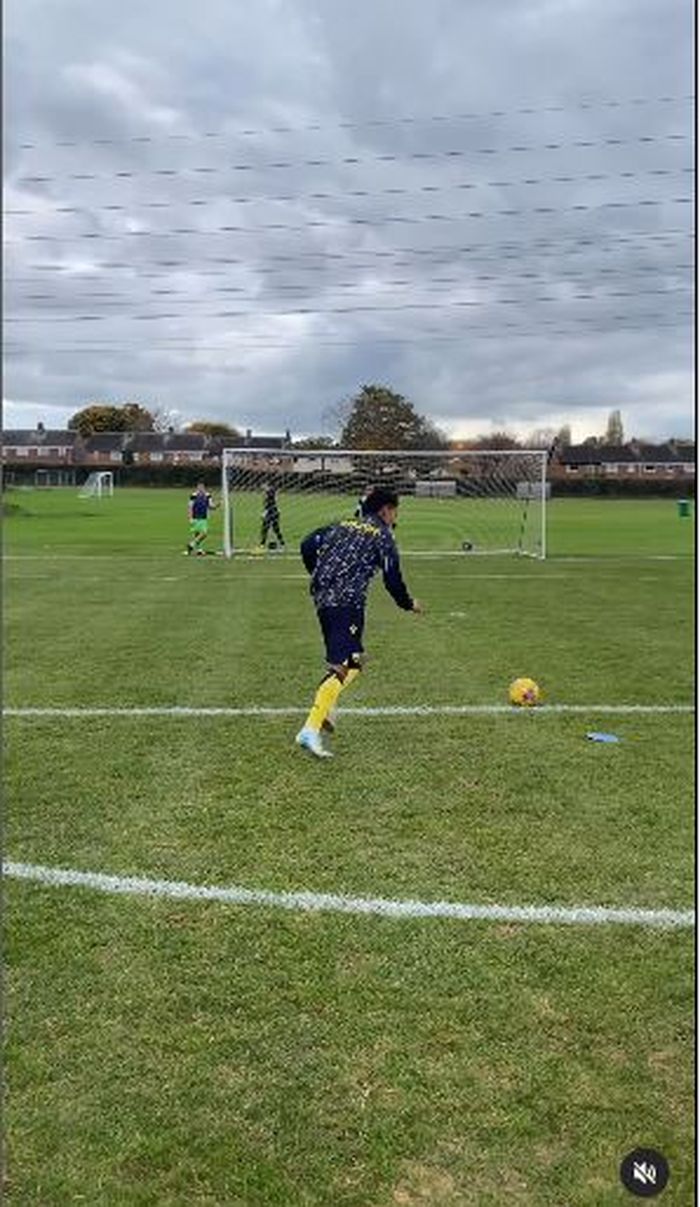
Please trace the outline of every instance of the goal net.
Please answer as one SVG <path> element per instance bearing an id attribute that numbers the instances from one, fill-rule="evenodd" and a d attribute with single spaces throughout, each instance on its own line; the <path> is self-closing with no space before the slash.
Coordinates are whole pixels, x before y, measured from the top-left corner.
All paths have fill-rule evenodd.
<path id="1" fill-rule="evenodd" d="M 222 452 L 222 494 L 225 555 L 287 549 L 297 552 L 300 540 L 312 529 L 352 516 L 371 487 L 379 484 L 394 488 L 400 495 L 399 532 L 402 551 L 411 553 L 516 554 L 545 558 L 546 547 L 547 451 L 539 450 L 412 452 L 227 448 Z"/>
<path id="2" fill-rule="evenodd" d="M 111 497 L 114 492 L 114 486 L 113 473 L 110 471 L 98 471 L 96 472 L 91 472 L 79 492 L 79 498 L 90 498 L 94 497 L 101 498 L 106 495 Z"/>

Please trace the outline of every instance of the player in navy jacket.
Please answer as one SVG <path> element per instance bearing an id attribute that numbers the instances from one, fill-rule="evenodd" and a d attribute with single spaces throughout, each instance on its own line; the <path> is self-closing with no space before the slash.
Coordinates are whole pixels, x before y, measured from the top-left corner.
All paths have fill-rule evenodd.
<path id="1" fill-rule="evenodd" d="M 361 516 L 315 530 L 304 539 L 301 545 L 302 559 L 311 577 L 310 590 L 324 637 L 328 670 L 318 690 L 308 718 L 296 738 L 297 744 L 319 757 L 330 756 L 321 741 L 321 729 L 333 732 L 335 706 L 341 691 L 357 677 L 361 669 L 363 650 L 362 642 L 367 594 L 372 578 L 381 570 L 385 586 L 399 607 L 406 611 L 421 612 L 421 606 L 410 594 L 402 577 L 398 552 L 393 534 L 398 508 L 398 495 L 391 490 L 376 486 L 363 500 Z"/>

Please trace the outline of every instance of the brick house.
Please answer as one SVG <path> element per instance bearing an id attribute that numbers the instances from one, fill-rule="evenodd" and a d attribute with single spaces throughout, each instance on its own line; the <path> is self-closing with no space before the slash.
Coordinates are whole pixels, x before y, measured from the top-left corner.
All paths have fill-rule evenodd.
<path id="1" fill-rule="evenodd" d="M 237 440 L 230 436 L 218 436 L 211 439 L 210 443 L 212 454 L 220 461 L 223 448 L 234 447 L 247 449 L 253 452 L 257 450 L 272 450 L 282 452 L 292 448 L 291 434 L 288 429 L 284 436 L 254 436 L 249 428 L 243 437 Z M 288 458 L 271 458 L 264 456 L 258 458 L 248 455 L 241 461 L 242 465 L 253 471 L 263 472 L 271 467 L 278 466 L 288 462 Z"/>
<path id="2" fill-rule="evenodd" d="M 28 461 L 35 465 L 64 466 L 74 463 L 76 448 L 79 438 L 75 431 L 47 429 L 40 422 L 35 430 L 9 430 L 3 433 L 3 461 Z"/>
<path id="3" fill-rule="evenodd" d="M 128 434 L 124 446 L 124 451 L 131 454 L 134 464 L 179 464 L 210 461 L 209 439 L 200 433 L 165 433 L 141 432 Z"/>
<path id="4" fill-rule="evenodd" d="M 95 468 L 106 469 L 113 468 L 122 464 L 124 443 L 127 438 L 127 433 L 100 432 L 81 439 L 80 444 L 81 463 Z"/>
<path id="5" fill-rule="evenodd" d="M 689 442 L 670 442 L 658 445 L 632 441 L 625 446 L 591 445 L 585 444 L 561 448 L 555 453 L 550 468 L 550 476 L 554 478 L 593 477 L 677 479 L 684 482 L 695 476 L 695 446 Z"/>

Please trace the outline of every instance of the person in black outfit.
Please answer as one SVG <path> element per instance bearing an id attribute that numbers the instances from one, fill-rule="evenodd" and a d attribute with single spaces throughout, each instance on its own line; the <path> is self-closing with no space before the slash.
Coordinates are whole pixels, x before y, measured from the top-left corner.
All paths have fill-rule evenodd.
<path id="1" fill-rule="evenodd" d="M 276 487 L 271 483 L 266 483 L 265 487 L 260 544 L 264 548 L 267 544 L 268 534 L 271 528 L 280 547 L 284 548 L 285 543 L 280 526 L 280 517 L 276 494 Z"/>

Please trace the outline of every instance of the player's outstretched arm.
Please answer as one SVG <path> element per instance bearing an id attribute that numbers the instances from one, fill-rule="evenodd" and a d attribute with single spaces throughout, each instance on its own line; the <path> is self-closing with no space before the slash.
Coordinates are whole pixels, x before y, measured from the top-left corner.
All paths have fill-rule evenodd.
<path id="1" fill-rule="evenodd" d="M 385 553 L 382 566 L 383 581 L 385 587 L 396 603 L 402 609 L 408 611 L 420 610 L 420 604 L 417 610 L 414 601 L 403 579 L 398 552 L 392 539 L 390 545 Z"/>

